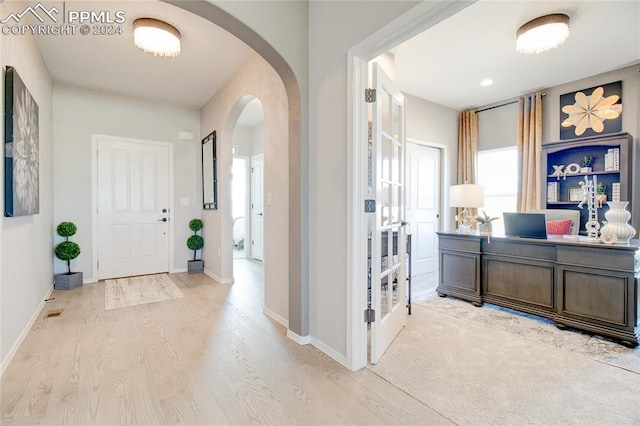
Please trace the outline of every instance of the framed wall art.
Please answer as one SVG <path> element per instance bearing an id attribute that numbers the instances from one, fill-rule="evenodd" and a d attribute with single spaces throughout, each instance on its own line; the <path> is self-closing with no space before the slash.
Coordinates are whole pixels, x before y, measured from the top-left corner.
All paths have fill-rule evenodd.
<path id="1" fill-rule="evenodd" d="M 560 96 L 560 139 L 564 140 L 613 133 L 622 132 L 622 103 L 621 99 L 622 91 L 622 81 L 611 83 L 565 94 Z"/>
<path id="2" fill-rule="evenodd" d="M 5 198 L 5 216 L 9 217 L 30 215 L 39 213 L 39 107 L 15 69 L 7 65 L 5 72 Z"/>

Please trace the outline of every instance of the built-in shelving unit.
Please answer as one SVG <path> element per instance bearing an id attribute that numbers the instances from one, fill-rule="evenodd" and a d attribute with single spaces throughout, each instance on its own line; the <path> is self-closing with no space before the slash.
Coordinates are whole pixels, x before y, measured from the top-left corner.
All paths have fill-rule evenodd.
<path id="1" fill-rule="evenodd" d="M 619 186 L 620 200 L 629 202 L 628 208 L 631 212 L 632 191 L 633 159 L 635 154 L 632 137 L 627 133 L 618 133 L 609 135 L 584 138 L 544 144 L 542 148 L 542 172 L 544 176 L 542 184 L 542 201 L 546 209 L 568 209 L 581 210 L 581 217 L 580 230 L 584 232 L 584 225 L 588 218 L 587 205 L 582 209 L 577 208 L 580 200 L 570 196 L 571 192 L 580 195 L 581 187 L 580 183 L 587 177 L 597 176 L 597 181 L 606 187 L 607 201 L 612 201 L 614 186 Z M 580 165 L 584 156 L 593 157 L 590 173 L 575 169 L 576 165 Z M 608 207 L 605 203 L 599 211 L 599 220 L 603 220 Z M 610 157 L 615 154 L 616 161 L 605 162 L 605 156 Z M 556 197 L 552 197 L 552 191 L 556 191 Z M 564 173 L 568 166 L 570 171 Z M 559 168 L 563 173 L 557 172 Z"/>

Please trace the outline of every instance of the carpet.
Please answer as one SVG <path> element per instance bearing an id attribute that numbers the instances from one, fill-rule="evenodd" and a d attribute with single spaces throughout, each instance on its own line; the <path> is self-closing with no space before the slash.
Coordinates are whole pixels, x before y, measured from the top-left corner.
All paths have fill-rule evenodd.
<path id="1" fill-rule="evenodd" d="M 167 274 L 157 274 L 105 280 L 105 310 L 109 310 L 138 305 L 157 302 L 185 297 L 184 293 L 171 281 Z"/>
<path id="2" fill-rule="evenodd" d="M 629 349 L 605 338 L 573 331 L 557 329 L 551 321 L 486 304 L 481 309 L 459 299 L 434 297 L 415 305 L 407 325 L 396 338 L 379 363 L 368 367 L 371 371 L 410 394 L 430 408 L 458 424 L 479 425 L 563 424 L 590 425 L 640 425 L 640 349 Z"/>

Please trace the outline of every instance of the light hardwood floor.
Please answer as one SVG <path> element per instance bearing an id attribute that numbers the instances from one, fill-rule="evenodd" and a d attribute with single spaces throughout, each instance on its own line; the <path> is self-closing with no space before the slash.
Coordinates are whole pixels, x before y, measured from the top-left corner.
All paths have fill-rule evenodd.
<path id="1" fill-rule="evenodd" d="M 204 275 L 174 274 L 169 276 L 187 297 L 174 300 L 104 311 L 104 283 L 99 283 L 68 291 L 56 291 L 14 358 L 1 380 L 0 396 L 2 425 L 130 424 L 149 425 L 182 424 L 451 424 L 448 420 L 368 370 L 351 373 L 312 346 L 299 346 L 285 337 L 286 330 L 262 314 L 262 286 L 260 266 L 247 260 L 235 260 L 236 284 L 220 285 Z M 55 309 L 65 309 L 60 317 L 43 319 L 45 312 Z"/>

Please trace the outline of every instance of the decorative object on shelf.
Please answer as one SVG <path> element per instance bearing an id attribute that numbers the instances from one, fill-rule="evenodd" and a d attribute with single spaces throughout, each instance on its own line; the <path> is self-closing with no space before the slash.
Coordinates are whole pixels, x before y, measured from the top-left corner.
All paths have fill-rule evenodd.
<path id="1" fill-rule="evenodd" d="M 80 255 L 81 251 L 78 244 L 69 240 L 70 237 L 76 234 L 77 228 L 75 224 L 71 222 L 61 222 L 56 229 L 57 234 L 66 240 L 56 245 L 54 252 L 57 258 L 67 263 L 68 273 L 54 274 L 54 288 L 60 290 L 69 290 L 83 285 L 83 272 L 71 272 L 71 260 L 75 259 Z"/>
<path id="2" fill-rule="evenodd" d="M 631 213 L 626 210 L 629 201 L 625 201 L 615 202 L 611 201 L 607 203 L 609 206 L 609 210 L 605 213 L 606 223 L 602 228 L 601 233 L 612 233 L 616 235 L 616 240 L 615 244 L 628 244 L 630 239 L 636 234 L 636 230 L 628 223 L 631 217 Z"/>
<path id="3" fill-rule="evenodd" d="M 547 185 L 547 202 L 549 202 L 553 203 L 558 202 L 558 182 L 548 182 Z"/>
<path id="4" fill-rule="evenodd" d="M 601 208 L 603 207 L 603 203 L 607 201 L 607 186 L 603 183 L 598 183 L 596 190 L 597 194 L 596 195 L 597 208 Z"/>
<path id="5" fill-rule="evenodd" d="M 39 107 L 15 69 L 7 65 L 5 75 L 5 145 L 4 149 L 5 157 L 5 203 L 4 216 L 9 217 L 31 215 L 39 213 Z"/>
<path id="6" fill-rule="evenodd" d="M 579 188 L 569 188 L 569 201 L 572 202 L 580 202 L 584 201 L 586 196 L 583 188 L 584 182 L 580 181 L 581 187 Z"/>
<path id="7" fill-rule="evenodd" d="M 578 137 L 620 132 L 622 128 L 621 123 L 622 103 L 621 105 L 622 81 L 616 82 L 571 93 L 560 95 L 560 119 L 561 123 L 560 132 L 560 140 L 571 139 Z"/>
<path id="8" fill-rule="evenodd" d="M 620 167 L 620 148 L 610 148 L 605 155 L 605 166 L 604 171 L 619 171 Z"/>
<path id="9" fill-rule="evenodd" d="M 539 17 L 529 21 L 524 24 L 517 30 L 516 49 L 519 52 L 529 54 L 537 54 L 556 47 L 562 44 L 569 37 L 569 15 L 558 13 L 556 14 L 551 14 Z"/>
<path id="10" fill-rule="evenodd" d="M 482 234 L 482 233 L 486 234 L 491 233 L 492 229 L 492 222 L 498 219 L 498 217 L 491 217 L 482 209 L 482 215 L 477 214 L 474 218 L 476 222 L 478 227 L 478 231 Z"/>
<path id="11" fill-rule="evenodd" d="M 592 156 L 588 156 L 584 155 L 580 162 L 580 173 L 591 173 L 592 171 L 592 166 L 594 161 L 594 157 Z"/>
<path id="12" fill-rule="evenodd" d="M 567 174 L 568 175 L 572 175 L 579 174 L 581 169 L 579 164 L 577 163 L 572 163 L 568 165 L 567 165 L 564 170 L 564 178 L 566 179 Z"/>
<path id="13" fill-rule="evenodd" d="M 615 233 L 611 232 L 608 232 L 604 231 L 606 232 L 601 232 L 600 239 L 601 242 L 607 245 L 612 245 L 616 243 L 617 241 L 617 237 Z"/>
<path id="14" fill-rule="evenodd" d="M 552 175 L 553 176 L 557 177 L 557 180 L 561 180 L 559 179 L 564 175 L 563 172 L 564 165 L 554 165 L 552 166 L 554 170 L 554 171 Z"/>
<path id="15" fill-rule="evenodd" d="M 202 236 L 197 234 L 203 227 L 203 223 L 201 219 L 192 219 L 189 223 L 189 229 L 195 233 L 189 237 L 187 241 L 187 247 L 194 252 L 193 259 L 188 261 L 188 273 L 202 273 L 204 270 L 204 264 L 203 260 L 197 260 L 197 251 L 203 249 L 204 243 Z"/>
<path id="16" fill-rule="evenodd" d="M 459 222 L 458 230 L 462 232 L 468 232 L 472 229 L 469 223 L 469 213 L 467 208 L 476 208 L 484 206 L 484 186 L 475 184 L 470 184 L 466 183 L 464 184 L 450 186 L 449 201 L 450 207 L 462 208 L 462 211 L 458 213 L 457 218 L 458 224 Z"/>
<path id="17" fill-rule="evenodd" d="M 598 232 L 600 228 L 600 224 L 598 220 L 598 215 L 595 197 L 596 195 L 597 177 L 593 176 L 592 181 L 585 177 L 585 180 L 580 182 L 584 197 L 582 201 L 578 204 L 578 208 L 582 209 L 585 202 L 588 204 L 588 219 L 585 225 L 588 237 L 585 241 L 590 243 L 595 242 L 600 242 L 598 236 Z"/>

